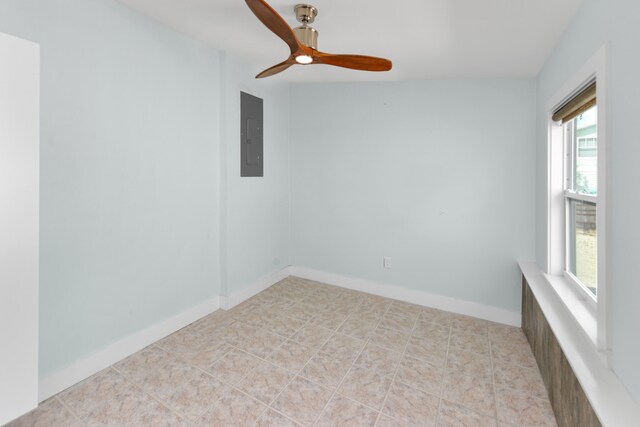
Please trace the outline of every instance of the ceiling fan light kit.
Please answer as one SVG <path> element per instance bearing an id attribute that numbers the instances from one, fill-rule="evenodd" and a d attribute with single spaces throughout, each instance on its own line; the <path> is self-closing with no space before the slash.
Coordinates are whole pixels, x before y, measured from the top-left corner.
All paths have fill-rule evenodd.
<path id="1" fill-rule="evenodd" d="M 244 0 L 248 6 L 260 21 L 290 47 L 291 54 L 288 59 L 258 74 L 255 78 L 263 78 L 277 74 L 296 64 L 306 65 L 313 64 L 323 64 L 364 71 L 389 71 L 392 67 L 391 61 L 381 58 L 359 55 L 339 55 L 324 53 L 317 50 L 318 38 L 318 31 L 308 25 L 314 22 L 318 12 L 316 7 L 306 4 L 298 4 L 293 8 L 297 19 L 302 25 L 292 29 L 276 11 L 263 0 Z"/>
<path id="2" fill-rule="evenodd" d="M 300 64 L 305 65 L 309 64 L 313 62 L 313 57 L 306 55 L 299 55 L 295 57 L 296 62 L 297 62 Z"/>

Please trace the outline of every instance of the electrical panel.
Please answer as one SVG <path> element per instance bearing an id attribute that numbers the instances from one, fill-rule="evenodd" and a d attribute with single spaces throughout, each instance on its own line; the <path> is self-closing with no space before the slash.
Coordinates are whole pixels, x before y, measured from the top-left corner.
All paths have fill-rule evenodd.
<path id="1" fill-rule="evenodd" d="M 247 93 L 241 91 L 241 177 L 264 177 L 263 137 L 263 100 Z"/>

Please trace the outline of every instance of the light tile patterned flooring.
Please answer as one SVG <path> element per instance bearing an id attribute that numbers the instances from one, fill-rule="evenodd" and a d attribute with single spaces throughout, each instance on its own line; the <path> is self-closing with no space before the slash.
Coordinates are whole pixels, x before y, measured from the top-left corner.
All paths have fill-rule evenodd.
<path id="1" fill-rule="evenodd" d="M 289 277 L 228 312 L 221 310 L 179 331 L 42 403 L 39 408 L 10 424 L 16 426 L 134 425 L 139 426 L 506 426 L 556 426 L 540 374 L 524 335 L 519 329 L 305 280 Z"/>

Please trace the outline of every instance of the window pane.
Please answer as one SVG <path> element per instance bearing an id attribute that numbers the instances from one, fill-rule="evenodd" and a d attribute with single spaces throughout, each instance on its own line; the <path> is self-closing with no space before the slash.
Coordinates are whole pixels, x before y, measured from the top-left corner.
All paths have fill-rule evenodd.
<path id="1" fill-rule="evenodd" d="M 569 271 L 574 274 L 585 287 L 595 295 L 597 294 L 597 243 L 596 216 L 596 205 L 594 204 L 575 200 L 569 200 L 569 216 L 568 220 L 569 232 Z"/>
<path id="2" fill-rule="evenodd" d="M 581 159 L 585 157 L 594 157 L 597 155 L 596 138 L 594 137 L 578 137 L 578 158 Z"/>
<path id="3" fill-rule="evenodd" d="M 597 195 L 597 106 L 594 106 L 573 120 L 573 126 L 574 132 L 572 152 L 573 162 L 573 185 L 571 189 L 579 193 L 591 195 Z"/>

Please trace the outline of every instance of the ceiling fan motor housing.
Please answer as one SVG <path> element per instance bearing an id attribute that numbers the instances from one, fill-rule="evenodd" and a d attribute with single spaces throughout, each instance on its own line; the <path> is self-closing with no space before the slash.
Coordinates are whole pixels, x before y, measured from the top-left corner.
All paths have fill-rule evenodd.
<path id="1" fill-rule="evenodd" d="M 304 25 L 299 27 L 294 28 L 293 31 L 297 39 L 303 44 L 313 49 L 317 50 L 318 31 L 311 27 Z"/>

